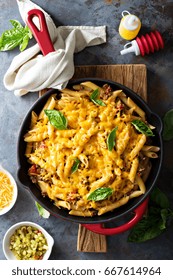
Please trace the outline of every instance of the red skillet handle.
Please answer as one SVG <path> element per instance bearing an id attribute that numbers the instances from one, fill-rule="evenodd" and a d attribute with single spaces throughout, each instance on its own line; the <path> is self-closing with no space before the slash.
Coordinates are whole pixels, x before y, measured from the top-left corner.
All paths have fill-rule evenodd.
<path id="1" fill-rule="evenodd" d="M 44 13 L 41 10 L 37 9 L 33 9 L 28 12 L 28 14 L 27 19 L 26 19 L 28 27 L 30 28 L 36 40 L 37 41 L 44 56 L 51 52 L 54 52 L 55 50 L 50 37 L 46 22 Z M 33 21 L 34 16 L 39 18 L 40 30 L 37 27 Z"/>
<path id="2" fill-rule="evenodd" d="M 134 211 L 135 215 L 130 221 L 125 224 L 115 228 L 104 228 L 104 225 L 102 224 L 83 224 L 81 225 L 85 227 L 89 230 L 99 234 L 108 235 L 112 235 L 121 233 L 126 231 L 130 229 L 137 223 L 138 223 L 144 214 L 146 210 L 148 204 L 149 198 L 148 198 L 144 200 L 144 202 L 139 205 Z"/>

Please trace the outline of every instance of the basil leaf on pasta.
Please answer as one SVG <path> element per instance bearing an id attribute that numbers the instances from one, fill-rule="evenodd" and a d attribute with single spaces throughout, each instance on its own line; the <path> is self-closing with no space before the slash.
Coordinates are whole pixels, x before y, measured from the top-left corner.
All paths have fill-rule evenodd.
<path id="1" fill-rule="evenodd" d="M 103 200 L 107 198 L 112 195 L 113 191 L 114 190 L 108 187 L 102 187 L 97 189 L 91 193 L 90 194 L 87 198 L 87 200 L 89 200 L 98 201 Z"/>
<path id="2" fill-rule="evenodd" d="M 80 160 L 76 158 L 74 161 L 74 163 L 72 167 L 71 172 L 72 174 L 76 172 L 78 169 L 80 162 Z"/>
<path id="3" fill-rule="evenodd" d="M 59 111 L 57 110 L 53 110 L 45 109 L 44 111 L 48 118 L 51 124 L 56 128 L 60 130 L 64 130 L 67 129 L 67 120 L 63 114 Z"/>
<path id="4" fill-rule="evenodd" d="M 149 126 L 144 123 L 143 121 L 139 120 L 134 120 L 131 122 L 136 129 L 137 130 L 143 134 L 145 134 L 147 136 L 154 136 L 153 132 L 152 131 L 149 127 Z"/>
<path id="5" fill-rule="evenodd" d="M 90 98 L 92 101 L 96 99 L 97 99 L 98 95 L 99 95 L 99 91 L 98 88 L 92 92 L 90 96 Z"/>
<path id="6" fill-rule="evenodd" d="M 106 106 L 106 105 L 102 100 L 96 99 L 97 100 L 92 100 L 94 104 L 95 103 L 97 105 L 102 106 Z"/>
<path id="7" fill-rule="evenodd" d="M 113 147 L 114 149 L 115 143 L 116 132 L 118 128 L 119 127 L 115 127 L 110 133 L 108 136 L 107 141 L 107 146 L 109 151 L 112 151 Z"/>
<path id="8" fill-rule="evenodd" d="M 94 90 L 90 96 L 90 100 L 95 104 L 101 106 L 106 106 L 106 105 L 102 100 L 98 99 L 97 100 L 99 93 L 98 87 L 96 90 Z"/>

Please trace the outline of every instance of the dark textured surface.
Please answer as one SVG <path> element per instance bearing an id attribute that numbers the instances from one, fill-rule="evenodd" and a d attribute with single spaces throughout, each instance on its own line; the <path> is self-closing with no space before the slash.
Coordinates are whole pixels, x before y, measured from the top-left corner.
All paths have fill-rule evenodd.
<path id="1" fill-rule="evenodd" d="M 173 82 L 172 76 L 173 68 L 173 1 L 141 1 L 89 0 L 85 1 L 77 0 L 48 0 L 44 1 L 38 0 L 34 2 L 40 5 L 51 15 L 57 25 L 107 25 L 107 43 L 103 45 L 87 48 L 80 53 L 75 55 L 75 65 L 111 64 L 138 63 L 146 64 L 148 72 L 148 102 L 155 112 L 162 117 L 166 111 L 173 107 L 173 92 L 172 94 Z M 83 253 L 77 252 L 77 237 L 78 225 L 58 219 L 52 216 L 47 220 L 39 217 L 32 198 L 26 190 L 19 188 L 19 193 L 16 205 L 10 212 L 0 218 L 0 260 L 5 259 L 2 250 L 2 239 L 7 229 L 13 224 L 20 221 L 28 220 L 37 222 L 45 228 L 55 239 L 55 244 L 52 252 L 51 259 L 136 259 L 173 259 L 173 228 L 171 225 L 162 235 L 155 239 L 141 244 L 133 244 L 127 242 L 127 238 L 128 232 L 118 235 L 108 237 L 108 251 L 106 254 L 88 253 Z M 16 179 L 17 166 L 16 151 L 16 146 L 19 128 L 23 118 L 30 107 L 37 98 L 38 94 L 30 93 L 23 97 L 16 97 L 13 93 L 6 90 L 3 84 L 3 77 L 10 64 L 13 57 L 18 53 L 18 49 L 8 52 L 0 53 L 0 117 L 1 121 L 0 128 L 0 163 L 12 173 Z M 126 41 L 121 38 L 118 33 L 118 28 L 121 17 L 121 11 L 128 10 L 132 13 L 136 14 L 142 20 L 142 27 L 140 34 L 156 29 L 160 31 L 163 35 L 165 43 L 164 50 L 143 57 L 130 54 L 122 57 L 119 53 Z M 165 154 L 163 166 L 158 184 L 158 186 L 168 194 L 173 207 L 173 158 L 172 141 L 165 143 Z M 17 19 L 22 22 L 17 6 L 15 1 L 8 0 L 0 2 L 0 34 L 5 30 L 10 28 L 9 19 Z M 34 44 L 34 39 L 30 44 Z"/>

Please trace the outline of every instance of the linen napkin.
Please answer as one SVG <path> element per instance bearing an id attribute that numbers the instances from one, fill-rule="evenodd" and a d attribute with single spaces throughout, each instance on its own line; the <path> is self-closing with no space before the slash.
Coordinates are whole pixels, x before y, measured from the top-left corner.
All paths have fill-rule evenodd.
<path id="1" fill-rule="evenodd" d="M 26 18 L 28 11 L 35 8 L 43 11 L 44 13 L 51 39 L 54 45 L 55 52 L 52 52 L 45 56 L 40 53 L 40 49 L 38 43 L 22 52 L 13 59 L 9 68 L 4 77 L 4 85 L 8 90 L 13 91 L 15 95 L 20 96 L 25 94 L 30 91 L 31 92 L 39 91 L 45 88 L 63 89 L 74 74 L 74 53 L 80 52 L 86 47 L 102 44 L 106 42 L 106 26 L 100 26 L 96 27 L 92 26 L 62 26 L 56 27 L 50 16 L 41 8 L 30 0 L 17 0 L 17 2 L 22 19 L 26 24 Z M 34 23 L 38 26 L 38 21 Z"/>

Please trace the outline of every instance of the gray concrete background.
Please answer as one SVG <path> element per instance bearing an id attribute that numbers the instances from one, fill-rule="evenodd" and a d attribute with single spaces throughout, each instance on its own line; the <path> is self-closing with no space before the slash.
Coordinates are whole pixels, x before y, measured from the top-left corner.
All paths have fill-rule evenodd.
<path id="1" fill-rule="evenodd" d="M 130 63 L 138 64 L 142 63 L 146 64 L 148 73 L 148 102 L 155 112 L 162 117 L 166 111 L 173 107 L 173 80 L 172 76 L 173 70 L 173 1 L 155 0 L 149 1 L 133 0 L 129 1 L 103 0 L 47 0 L 43 1 L 39 0 L 35 0 L 35 3 L 42 6 L 52 17 L 57 25 L 107 25 L 107 43 L 103 45 L 87 48 L 80 53 L 75 55 L 75 65 L 113 64 Z M 173 226 L 170 225 L 168 229 L 162 235 L 155 239 L 141 244 L 128 243 L 127 238 L 128 232 L 118 235 L 108 237 L 108 251 L 106 254 L 100 253 L 85 253 L 77 252 L 77 239 L 78 225 L 51 216 L 48 220 L 40 218 L 35 207 L 34 201 L 28 192 L 19 186 L 19 193 L 17 201 L 13 209 L 5 215 L 0 217 L 0 259 L 5 260 L 2 250 L 2 239 L 7 229 L 16 222 L 27 220 L 39 223 L 42 226 L 55 238 L 55 244 L 50 259 L 57 260 L 61 259 L 65 260 L 80 259 L 94 259 L 98 260 L 105 259 L 125 260 L 132 259 L 136 260 L 141 259 L 164 259 L 168 260 L 173 259 Z M 5 89 L 3 83 L 3 77 L 13 58 L 20 51 L 16 50 L 0 53 L 0 152 L 0 163 L 12 173 L 16 179 L 17 169 L 17 161 L 16 146 L 20 125 L 26 113 L 37 97 L 37 93 L 30 93 L 23 97 L 16 97 L 13 93 Z M 143 57 L 130 54 L 121 57 L 119 53 L 126 41 L 121 38 L 118 33 L 118 28 L 121 17 L 121 13 L 124 9 L 139 16 L 142 22 L 142 28 L 139 34 L 144 34 L 154 29 L 158 30 L 162 33 L 165 42 L 165 46 L 164 50 Z M 173 156 L 172 141 L 165 143 L 165 152 L 164 163 L 158 185 L 170 198 L 171 203 L 173 206 Z M 22 21 L 15 1 L 5 0 L 0 0 L 0 34 L 5 30 L 11 28 L 9 21 L 11 19 L 18 19 L 22 24 Z M 30 45 L 34 44 L 34 40 L 31 40 Z"/>

